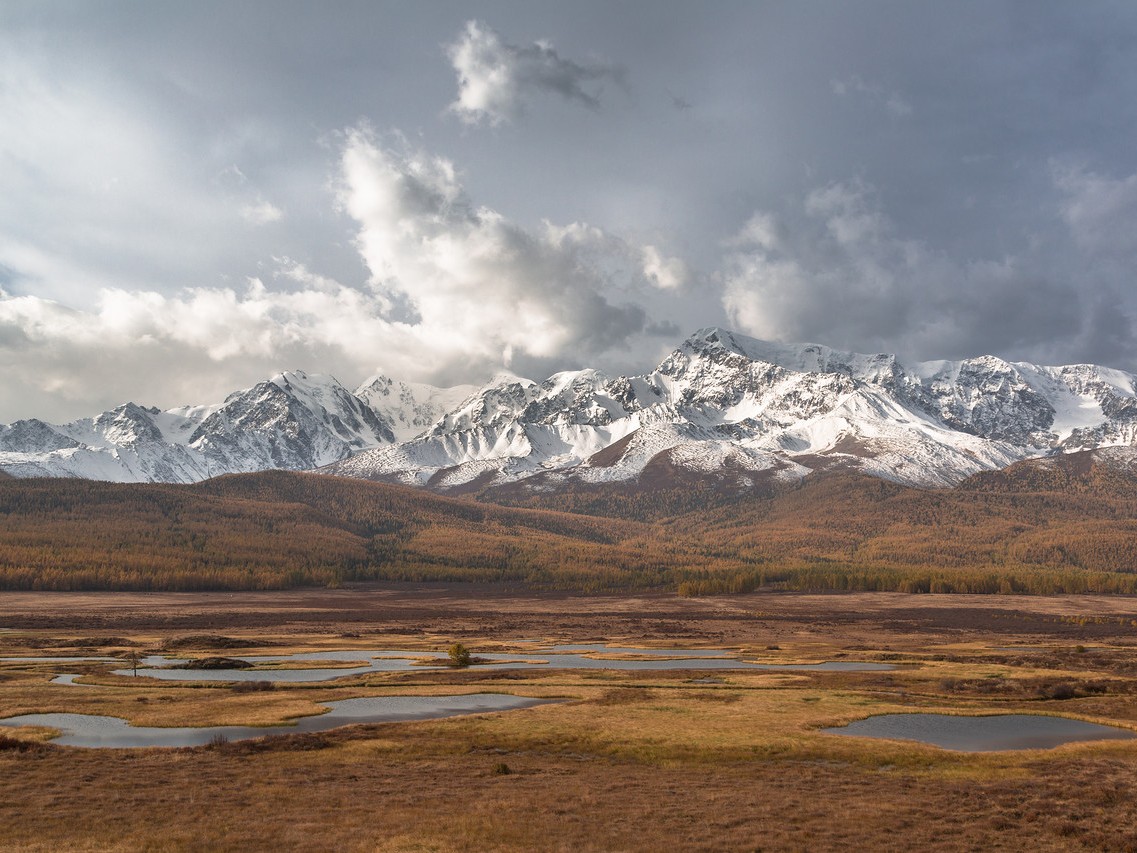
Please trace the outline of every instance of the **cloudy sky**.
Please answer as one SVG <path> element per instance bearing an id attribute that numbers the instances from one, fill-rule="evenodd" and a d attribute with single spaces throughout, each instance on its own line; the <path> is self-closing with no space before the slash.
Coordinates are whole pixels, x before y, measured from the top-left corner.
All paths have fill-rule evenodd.
<path id="1" fill-rule="evenodd" d="M 503 368 L 539 379 L 561 369 L 645 370 L 696 327 L 721 325 L 756 336 L 926 359 L 985 354 L 1050 363 L 1094 361 L 1137 371 L 1137 5 L 1130 2 L 630 2 L 154 2 L 0 1 L 0 421 L 35 416 L 58 422 L 127 401 L 163 406 L 213 401 L 284 368 L 330 373 L 352 386 L 374 373 L 437 383 L 476 382 Z"/>

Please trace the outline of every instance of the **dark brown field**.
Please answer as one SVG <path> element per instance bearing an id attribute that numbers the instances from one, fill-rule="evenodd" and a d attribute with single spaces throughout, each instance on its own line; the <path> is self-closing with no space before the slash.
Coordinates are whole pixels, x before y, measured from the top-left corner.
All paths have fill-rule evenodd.
<path id="1" fill-rule="evenodd" d="M 508 640 L 531 635 L 580 641 L 633 639 L 664 644 L 736 645 L 773 637 L 807 636 L 832 637 L 835 642 L 913 643 L 919 647 L 942 642 L 991 640 L 1007 634 L 1038 642 L 1101 639 L 1137 643 L 1137 596 L 936 595 L 892 593 L 807 594 L 782 593 L 686 598 L 667 593 L 592 595 L 522 591 L 494 584 L 373 584 L 336 590 L 188 593 L 0 593 L 0 627 L 65 631 L 223 631 L 260 639 L 268 629 L 287 635 L 338 634 L 362 630 L 371 634 L 476 635 Z"/>
<path id="2" fill-rule="evenodd" d="M 1043 751 L 961 754 L 913 744 L 828 736 L 815 728 L 888 710 L 1041 711 L 1137 727 L 1137 598 L 1075 597 L 760 594 L 694 599 L 664 594 L 595 597 L 513 592 L 490 585 L 385 585 L 336 590 L 247 593 L 3 593 L 0 603 L 0 654 L 75 654 L 78 649 L 178 648 L 198 656 L 290 649 L 403 647 L 441 650 L 458 639 L 474 650 L 519 648 L 521 638 L 746 649 L 746 659 L 785 662 L 833 659 L 886 660 L 902 665 L 893 672 L 840 673 L 726 672 L 719 681 L 696 682 L 699 673 L 542 670 L 378 674 L 250 694 L 223 685 L 186 688 L 109 676 L 88 663 L 89 682 L 116 686 L 69 688 L 46 683 L 61 665 L 0 664 L 0 716 L 35 710 L 87 710 L 154 724 L 278 721 L 327 699 L 388 693 L 498 691 L 568 700 L 532 710 L 438 721 L 351 727 L 328 733 L 178 750 L 81 750 L 43 744 L 32 730 L 0 743 L 0 848 L 20 850 L 818 850 L 855 849 L 1129 850 L 1137 847 L 1137 742 L 1099 742 Z"/>

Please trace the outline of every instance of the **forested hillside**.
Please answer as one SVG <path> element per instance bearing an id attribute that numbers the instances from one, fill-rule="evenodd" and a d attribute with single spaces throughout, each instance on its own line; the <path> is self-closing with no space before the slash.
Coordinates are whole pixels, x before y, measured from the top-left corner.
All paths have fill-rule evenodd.
<path id="1" fill-rule="evenodd" d="M 9 480 L 0 485 L 0 585 L 7 589 L 265 589 L 372 579 L 507 580 L 550 586 L 612 582 L 648 585 L 659 583 L 658 569 L 644 553 L 652 531 L 644 525 L 544 511 L 521 511 L 436 496 L 422 490 L 304 474 L 272 472 L 224 477 L 193 486 L 106 483 L 78 480 Z"/>
<path id="2" fill-rule="evenodd" d="M 316 475 L 279 472 L 228 476 L 190 486 L 104 483 L 78 480 L 6 480 L 0 483 L 0 589 L 134 589 L 139 590 L 264 589 L 373 580 L 430 580 L 504 582 L 531 587 L 585 590 L 652 588 L 699 594 L 769 588 L 835 590 L 901 590 L 923 592 L 1137 592 L 1137 493 L 1131 472 L 1101 465 L 1088 455 L 1074 455 L 1059 465 L 1025 462 L 999 473 L 978 475 L 954 490 L 919 490 L 848 472 L 814 476 L 774 494 L 720 494 L 693 511 L 679 491 L 653 495 L 617 490 L 546 496 L 547 509 L 506 507 L 403 487 Z"/>

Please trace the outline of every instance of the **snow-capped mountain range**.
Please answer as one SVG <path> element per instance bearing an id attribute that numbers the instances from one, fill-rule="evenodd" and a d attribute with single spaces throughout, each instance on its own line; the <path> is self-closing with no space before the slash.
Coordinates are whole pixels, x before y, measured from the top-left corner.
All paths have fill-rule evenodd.
<path id="1" fill-rule="evenodd" d="M 593 369 L 559 373 L 539 383 L 503 372 L 481 387 L 436 388 L 377 376 L 352 393 L 332 377 L 290 371 L 231 395 L 221 404 L 160 410 L 129 403 L 97 416 L 58 426 L 28 419 L 0 427 L 0 469 L 16 477 L 67 476 L 123 481 L 193 482 L 221 474 L 281 468 L 393 481 L 442 489 L 465 489 L 516 482 L 544 490 L 572 483 L 630 482 L 669 470 L 725 478 L 742 487 L 765 479 L 794 480 L 820 468 L 841 466 L 915 486 L 950 486 L 979 471 L 998 469 L 1023 459 L 1074 451 L 1137 444 L 1137 376 L 1096 365 L 1047 367 L 992 358 L 902 364 L 895 356 L 847 353 L 820 346 L 770 343 L 711 327 L 693 334 L 650 373 L 613 378 Z"/>

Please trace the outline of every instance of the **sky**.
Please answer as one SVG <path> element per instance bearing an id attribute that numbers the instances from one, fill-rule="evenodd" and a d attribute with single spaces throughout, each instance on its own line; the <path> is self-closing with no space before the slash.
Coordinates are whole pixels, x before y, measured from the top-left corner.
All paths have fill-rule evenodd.
<path id="1" fill-rule="evenodd" d="M 165 2 L 0 0 L 0 423 L 33 416 L 58 423 L 130 401 L 163 407 L 212 402 L 288 368 L 333 375 L 351 388 L 374 374 L 437 384 L 478 383 L 503 369 L 540 380 L 556 371 L 596 367 L 612 373 L 646 372 L 696 328 L 715 325 L 758 337 L 925 360 L 986 355 L 1051 364 L 1095 362 L 1137 372 L 1137 5 L 1130 2 L 811 2 L 612 0 L 566 2 Z"/>

